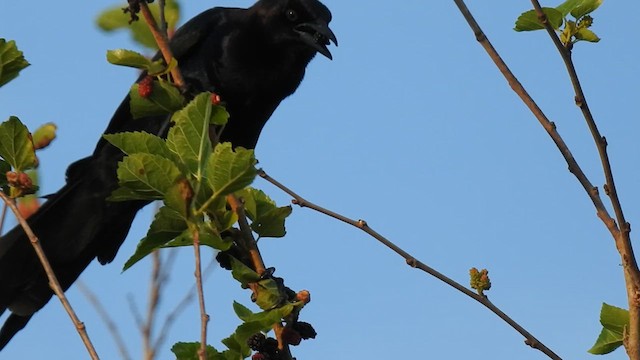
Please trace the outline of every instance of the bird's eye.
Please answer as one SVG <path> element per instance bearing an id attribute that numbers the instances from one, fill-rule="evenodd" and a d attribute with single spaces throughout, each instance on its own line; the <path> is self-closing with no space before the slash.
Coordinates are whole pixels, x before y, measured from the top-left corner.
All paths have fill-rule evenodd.
<path id="1" fill-rule="evenodd" d="M 286 16 L 289 21 L 293 22 L 297 20 L 298 19 L 298 15 L 296 11 L 292 9 L 288 9 L 286 12 Z"/>

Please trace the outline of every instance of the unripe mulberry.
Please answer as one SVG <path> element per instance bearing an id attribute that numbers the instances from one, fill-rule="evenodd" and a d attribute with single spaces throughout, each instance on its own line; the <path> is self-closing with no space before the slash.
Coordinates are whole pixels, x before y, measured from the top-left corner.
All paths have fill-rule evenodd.
<path id="1" fill-rule="evenodd" d="M 138 92 L 139 96 L 143 98 L 147 98 L 152 94 L 153 90 L 153 77 L 149 76 L 147 76 L 141 80 L 138 85 Z"/>

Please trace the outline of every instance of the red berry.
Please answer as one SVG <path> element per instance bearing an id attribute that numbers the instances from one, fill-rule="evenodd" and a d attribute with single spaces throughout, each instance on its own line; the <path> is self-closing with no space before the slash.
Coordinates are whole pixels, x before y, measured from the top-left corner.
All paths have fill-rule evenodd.
<path id="1" fill-rule="evenodd" d="M 306 290 L 302 290 L 296 294 L 296 300 L 301 301 L 305 304 L 309 303 L 311 301 L 310 292 Z"/>
<path id="2" fill-rule="evenodd" d="M 6 178 L 9 185 L 14 186 L 18 183 L 18 179 L 19 177 L 18 173 L 12 171 L 8 171 L 6 174 Z"/>
<path id="3" fill-rule="evenodd" d="M 212 93 L 211 96 L 211 103 L 214 105 L 219 105 L 221 102 L 221 98 L 218 94 L 214 93 Z"/>
<path id="4" fill-rule="evenodd" d="M 153 77 L 149 76 L 147 76 L 141 80 L 138 85 L 138 93 L 140 97 L 144 98 L 148 98 L 151 94 L 153 90 Z"/>

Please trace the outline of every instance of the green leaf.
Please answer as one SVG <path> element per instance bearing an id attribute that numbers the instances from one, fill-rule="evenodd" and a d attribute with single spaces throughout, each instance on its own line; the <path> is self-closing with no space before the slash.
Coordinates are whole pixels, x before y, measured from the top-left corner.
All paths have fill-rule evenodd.
<path id="1" fill-rule="evenodd" d="M 178 63 L 176 59 L 172 58 L 167 66 L 163 59 L 157 60 L 152 62 L 147 69 L 148 75 L 153 77 L 165 75 L 171 72 L 173 68 L 177 67 Z"/>
<path id="2" fill-rule="evenodd" d="M 125 157 L 118 165 L 117 173 L 120 186 L 132 191 L 137 195 L 136 199 L 158 200 L 163 198 L 168 189 L 182 176 L 180 171 L 176 165 L 170 160 L 159 155 L 155 155 L 142 153 L 137 153 Z"/>
<path id="3" fill-rule="evenodd" d="M 268 278 L 258 282 L 259 287 L 256 298 L 256 303 L 261 309 L 266 310 L 271 310 L 282 305 L 286 301 L 287 297 L 278 284 L 274 279 Z"/>
<path id="4" fill-rule="evenodd" d="M 566 22 L 566 25 L 561 34 L 560 37 L 561 42 L 565 45 L 571 42 L 572 38 L 574 35 L 576 31 L 576 23 L 570 20 Z"/>
<path id="5" fill-rule="evenodd" d="M 144 21 L 137 21 L 129 24 L 130 18 L 130 14 L 125 14 L 122 9 L 122 6 L 114 6 L 102 12 L 96 20 L 97 25 L 104 31 L 109 32 L 121 29 L 126 29 L 130 31 L 134 40 L 141 45 L 151 49 L 157 49 L 156 42 Z M 169 29 L 175 29 L 179 19 L 179 4 L 174 0 L 168 0 L 166 3 L 165 14 L 168 24 Z M 157 3 L 148 5 L 157 20 L 159 13 Z"/>
<path id="6" fill-rule="evenodd" d="M 244 201 L 245 210 L 252 221 L 251 228 L 261 237 L 282 237 L 286 234 L 285 225 L 285 220 L 292 212 L 292 206 L 280 207 L 262 191 L 254 188 L 248 188 L 239 194 Z"/>
<path id="7" fill-rule="evenodd" d="M 165 192 L 164 204 L 173 209 L 182 215 L 185 219 L 189 218 L 189 211 L 194 196 L 192 187 L 187 179 L 181 178 Z"/>
<path id="8" fill-rule="evenodd" d="M 235 301 L 234 301 L 233 305 L 234 311 L 239 318 L 244 321 L 248 321 L 251 317 L 253 315 L 254 315 L 252 311 L 243 305 Z"/>
<path id="9" fill-rule="evenodd" d="M 603 303 L 600 316 L 600 321 L 604 328 L 618 333 L 622 335 L 627 327 L 628 328 L 630 323 L 628 310 L 620 308 Z"/>
<path id="10" fill-rule="evenodd" d="M 556 7 L 556 11 L 557 9 L 563 16 L 563 17 L 567 15 L 574 9 L 581 4 L 584 0 L 568 0 Z"/>
<path id="11" fill-rule="evenodd" d="M 202 93 L 197 96 L 185 107 L 181 110 L 175 113 L 172 118 L 174 125 L 169 131 L 167 138 L 167 144 L 169 148 L 180 160 L 192 174 L 201 176 L 205 164 L 211 153 L 212 146 L 209 137 L 209 128 L 212 105 L 210 99 L 210 93 Z"/>
<path id="12" fill-rule="evenodd" d="M 17 77 L 20 71 L 30 65 L 23 56 L 23 52 L 19 51 L 16 45 L 15 41 L 7 41 L 3 38 L 0 38 L 0 87 Z"/>
<path id="13" fill-rule="evenodd" d="M 603 303 L 600 315 L 600 323 L 604 326 L 596 342 L 588 352 L 599 355 L 609 353 L 623 345 L 623 341 L 626 330 L 629 326 L 629 313 L 627 310 L 623 309 Z"/>
<path id="14" fill-rule="evenodd" d="M 587 351 L 590 353 L 596 355 L 602 355 L 607 354 L 615 350 L 619 347 L 623 345 L 623 338 L 618 334 L 607 329 L 603 328 L 598 338 L 592 348 Z"/>
<path id="15" fill-rule="evenodd" d="M 149 76 L 160 76 L 168 73 L 177 66 L 177 59 L 172 58 L 169 65 L 166 65 L 163 59 L 156 60 L 154 61 L 139 53 L 131 50 L 121 49 L 107 50 L 107 61 L 112 64 L 117 65 L 131 67 L 146 71 Z"/>
<path id="16" fill-rule="evenodd" d="M 235 353 L 242 354 L 242 359 L 243 359 L 249 355 L 247 354 L 248 346 L 244 343 L 239 342 L 235 336 L 235 333 L 227 338 L 223 339 L 222 342 L 227 348 Z"/>
<path id="17" fill-rule="evenodd" d="M 223 143 L 217 145 L 207 165 L 207 178 L 210 185 L 215 191 L 215 196 L 224 196 L 242 189 L 251 184 L 257 175 L 257 171 L 255 167 L 256 161 L 253 150 L 249 150 L 239 147 L 233 150 L 231 143 Z"/>
<path id="18" fill-rule="evenodd" d="M 594 11 L 603 3 L 603 0 L 583 0 L 580 5 L 576 7 L 571 11 L 571 15 L 577 19 Z"/>
<path id="19" fill-rule="evenodd" d="M 244 323 L 238 326 L 233 334 L 229 337 L 223 340 L 223 343 L 231 349 L 241 353 L 246 356 L 249 356 L 251 352 L 247 345 L 247 339 L 257 332 L 267 332 L 277 323 L 294 310 L 294 306 L 290 304 L 271 310 L 253 314 L 250 310 L 236 302 L 234 305 L 234 309 Z"/>
<path id="20" fill-rule="evenodd" d="M 292 206 L 284 206 L 286 207 L 281 207 L 270 210 L 264 213 L 257 219 L 252 222 L 251 227 L 260 237 L 276 237 L 276 238 L 285 236 L 286 232 L 285 225 L 285 220 L 292 212 Z"/>
<path id="21" fill-rule="evenodd" d="M 124 266 L 123 272 L 155 250 L 160 248 L 181 234 L 188 228 L 185 219 L 177 212 L 170 208 L 163 206 L 158 210 L 145 238 L 140 241 L 133 256 L 128 259 Z"/>
<path id="22" fill-rule="evenodd" d="M 34 144 L 35 149 L 41 149 L 47 147 L 56 137 L 57 126 L 53 123 L 46 123 L 34 131 L 32 135 L 32 140 Z"/>
<path id="23" fill-rule="evenodd" d="M 217 233 L 211 230 L 211 228 L 204 227 L 199 230 L 199 241 L 201 245 L 207 246 L 220 251 L 228 250 L 233 244 L 231 240 L 223 238 Z M 174 240 L 165 245 L 165 247 L 176 247 L 193 246 L 193 234 L 191 230 L 186 230 Z"/>
<path id="24" fill-rule="evenodd" d="M 260 276 L 256 272 L 234 257 L 230 255 L 232 271 L 232 276 L 243 285 L 260 281 Z"/>
<path id="25" fill-rule="evenodd" d="M 112 64 L 117 65 L 131 67 L 139 69 L 146 70 L 151 66 L 152 61 L 143 55 L 137 52 L 131 50 L 121 49 L 114 50 L 107 50 L 107 61 Z"/>
<path id="26" fill-rule="evenodd" d="M 200 342 L 193 342 L 189 343 L 185 342 L 179 342 L 174 344 L 171 350 L 174 354 L 176 356 L 176 360 L 199 360 L 198 352 L 200 349 Z M 213 346 L 207 345 L 207 360 L 226 360 L 226 358 L 223 354 L 218 352 Z"/>
<path id="27" fill-rule="evenodd" d="M 259 323 L 262 328 L 261 331 L 268 331 L 276 322 L 280 321 L 287 316 L 294 310 L 295 306 L 292 304 L 287 304 L 281 307 L 256 313 L 249 316 L 242 320 L 246 322 L 254 322 Z"/>
<path id="28" fill-rule="evenodd" d="M 166 158 L 171 159 L 173 155 L 169 150 L 164 140 L 158 136 L 144 132 L 119 132 L 121 133 L 109 134 L 104 134 L 103 136 L 107 141 L 121 150 L 128 155 L 139 153 L 145 153 L 158 155 Z"/>
<path id="29" fill-rule="evenodd" d="M 516 22 L 514 30 L 517 31 L 532 31 L 537 30 L 544 29 L 544 25 L 539 21 L 537 14 L 535 10 L 529 10 L 529 11 L 522 13 L 518 18 Z M 553 8 L 546 8 L 546 6 L 543 10 L 547 17 L 549 22 L 554 29 L 559 29 L 562 24 L 563 24 L 564 18 L 563 14 L 559 11 Z"/>
<path id="30" fill-rule="evenodd" d="M 600 38 L 592 31 L 586 28 L 580 28 L 575 35 L 576 39 L 591 42 L 599 42 Z"/>
<path id="31" fill-rule="evenodd" d="M 23 171 L 36 166 L 37 162 L 35 151 L 31 136 L 28 130 L 17 117 L 12 116 L 6 121 L 0 124 L 0 156 L 13 167 L 17 171 Z"/>
<path id="32" fill-rule="evenodd" d="M 213 106 L 212 108 L 212 112 L 210 120 L 210 123 L 214 125 L 226 125 L 229 119 L 229 114 L 226 109 L 222 106 Z"/>
<path id="33" fill-rule="evenodd" d="M 141 97 L 138 92 L 139 84 L 137 83 L 132 86 L 129 94 L 130 98 L 130 108 L 133 118 L 136 119 L 148 116 L 165 115 L 171 114 L 179 110 L 183 107 L 185 100 L 178 89 L 167 81 L 152 80 L 152 92 L 148 98 Z"/>

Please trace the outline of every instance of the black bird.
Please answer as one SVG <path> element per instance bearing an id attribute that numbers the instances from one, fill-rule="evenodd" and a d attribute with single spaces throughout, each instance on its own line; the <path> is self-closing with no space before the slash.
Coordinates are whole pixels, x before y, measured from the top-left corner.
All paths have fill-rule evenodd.
<path id="1" fill-rule="evenodd" d="M 304 77 L 306 66 L 317 53 L 332 58 L 327 46 L 332 42 L 337 45 L 336 37 L 330 29 L 331 12 L 317 0 L 260 0 L 249 8 L 215 8 L 207 10 L 189 21 L 177 31 L 171 41 L 171 46 L 189 89 L 194 93 L 201 91 L 215 91 L 224 100 L 231 119 L 222 134 L 221 141 L 230 141 L 235 146 L 254 148 L 264 125 L 281 101 L 295 91 Z M 50 197 L 28 222 L 39 239 L 64 290 L 68 289 L 95 257 L 102 265 L 111 262 L 125 239 L 136 213 L 148 203 L 144 201 L 110 202 L 105 200 L 117 186 L 116 167 L 124 154 L 101 138 L 93 154 L 72 164 L 67 170 L 66 185 Z M 8 308 L 11 313 L 0 330 L 0 349 L 4 348 L 10 340 L 53 295 L 44 272 L 24 232 L 17 226 L 0 239 L 0 316 Z M 128 95 L 116 111 L 105 132 L 144 131 L 165 136 L 169 117 L 161 116 L 131 119 Z"/>

